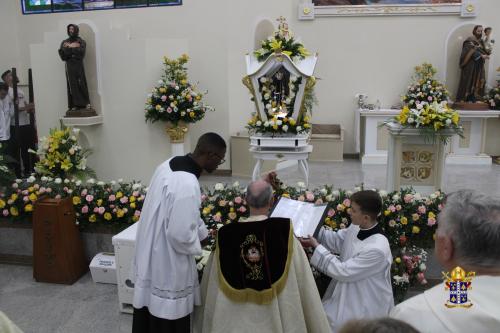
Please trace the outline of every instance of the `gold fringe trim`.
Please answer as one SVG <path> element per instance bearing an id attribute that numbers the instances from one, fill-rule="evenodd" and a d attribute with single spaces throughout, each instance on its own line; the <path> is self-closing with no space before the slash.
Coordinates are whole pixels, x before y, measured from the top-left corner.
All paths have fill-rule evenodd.
<path id="1" fill-rule="evenodd" d="M 220 268 L 219 253 L 219 249 L 218 242 L 216 242 L 216 249 L 217 267 L 219 279 L 219 287 L 230 300 L 237 302 L 249 302 L 259 304 L 259 305 L 271 303 L 274 298 L 280 294 L 286 285 L 289 269 L 291 264 L 291 260 L 293 256 L 293 250 L 294 238 L 293 227 L 290 223 L 290 227 L 288 239 L 288 254 L 283 274 L 276 282 L 272 284 L 271 288 L 259 291 L 250 288 L 240 289 L 235 289 L 226 281 Z"/>

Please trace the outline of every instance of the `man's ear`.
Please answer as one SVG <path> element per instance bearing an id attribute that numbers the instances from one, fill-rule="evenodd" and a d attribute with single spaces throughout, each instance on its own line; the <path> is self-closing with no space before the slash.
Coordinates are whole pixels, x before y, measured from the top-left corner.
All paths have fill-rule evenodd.
<path id="1" fill-rule="evenodd" d="M 455 256 L 454 243 L 452 238 L 445 234 L 443 235 L 436 233 L 436 254 L 437 258 L 441 263 L 444 267 L 450 266 L 446 264 L 453 262 Z"/>

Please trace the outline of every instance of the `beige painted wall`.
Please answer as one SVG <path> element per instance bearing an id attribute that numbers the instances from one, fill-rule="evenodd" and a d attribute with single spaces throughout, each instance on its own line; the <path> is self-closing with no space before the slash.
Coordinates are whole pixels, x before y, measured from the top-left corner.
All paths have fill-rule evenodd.
<path id="1" fill-rule="evenodd" d="M 155 165 L 170 155 L 170 149 L 161 124 L 145 124 L 142 112 L 146 95 L 159 78 L 161 67 L 161 54 L 174 56 L 187 51 L 191 57 L 189 69 L 191 80 L 199 82 L 200 89 L 208 89 L 207 101 L 217 108 L 217 112 L 208 114 L 204 121 L 191 127 L 190 140 L 192 146 L 200 134 L 208 130 L 216 131 L 229 140 L 230 135 L 242 131 L 253 107 L 246 89 L 240 82 L 245 72 L 244 54 L 254 48 L 254 29 L 261 20 L 285 16 L 289 19 L 291 28 L 310 50 L 320 52 L 316 75 L 321 78 L 316 91 L 319 103 L 313 114 L 313 121 L 320 123 L 341 123 L 345 129 L 345 154 L 354 152 L 354 95 L 359 92 L 367 93 L 373 103 L 378 98 L 385 108 L 399 102 L 399 97 L 405 90 L 415 65 L 425 61 L 431 62 L 442 72 L 445 67 L 445 41 L 451 30 L 459 24 L 480 22 L 492 26 L 495 34 L 500 34 L 500 24 L 496 16 L 500 9 L 500 1 L 478 0 L 479 14 L 477 18 L 465 19 L 455 16 L 352 17 L 320 18 L 313 21 L 298 21 L 296 17 L 298 0 L 209 1 L 185 0 L 182 6 L 23 16 L 17 0 L 0 1 L 0 17 L 3 30 L 5 21 L 15 20 L 17 28 L 18 51 L 1 51 L 1 59 L 19 59 L 19 66 L 25 68 L 32 65 L 32 48 L 44 48 L 46 56 L 58 57 L 55 50 L 47 48 L 51 41 L 64 38 L 64 27 L 67 23 L 85 20 L 93 23 L 98 31 L 100 41 L 102 90 L 101 101 L 105 124 L 86 131 L 90 141 L 96 144 L 91 162 L 102 179 L 119 178 L 149 180 Z M 63 64 L 51 61 L 56 72 L 49 77 L 36 77 L 39 119 L 42 133 L 57 124 L 58 117 L 65 112 L 64 76 L 60 79 Z M 500 156 L 500 145 L 497 145 L 500 121 L 490 121 L 487 151 Z M 500 67 L 500 55 L 493 59 L 493 68 Z M 50 96 L 38 96 L 45 90 Z M 222 168 L 230 168 L 228 161 Z M 499 54 L 498 44 L 494 52 Z M 50 89 L 40 87 L 49 85 Z"/>
<path id="2" fill-rule="evenodd" d="M 18 30 L 18 12 L 20 9 L 17 1 L 9 0 L 7 1 L 0 1 L 0 74 L 6 70 L 14 67 L 18 68 L 21 64 L 19 50 L 20 52 L 18 37 L 19 39 Z M 17 73 L 23 83 L 27 83 L 27 73 L 22 77 L 23 73 Z"/>

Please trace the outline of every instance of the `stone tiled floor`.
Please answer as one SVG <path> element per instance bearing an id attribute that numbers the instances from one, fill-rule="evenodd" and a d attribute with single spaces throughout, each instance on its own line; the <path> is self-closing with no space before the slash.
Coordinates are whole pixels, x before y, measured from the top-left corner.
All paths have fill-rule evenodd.
<path id="1" fill-rule="evenodd" d="M 73 333 L 86 332 L 107 333 L 130 332 L 132 319 L 130 315 L 119 313 L 116 285 L 95 284 L 88 273 L 72 286 L 38 283 L 32 279 L 32 267 L 4 265 L 0 265 L 0 310 L 4 312 L 27 333 Z M 355 159 L 337 163 L 310 163 L 310 188 L 326 184 L 334 185 L 334 187 L 349 189 L 363 182 L 367 188 L 385 188 L 386 166 L 363 166 Z M 490 166 L 446 166 L 444 191 L 448 192 L 463 188 L 476 189 L 490 195 L 500 195 L 500 165 Z M 291 185 L 302 180 L 296 167 L 289 167 L 278 172 L 279 177 Z M 212 176 L 204 176 L 201 180 L 202 185 L 210 185 L 216 182 L 231 183 L 236 180 L 245 185 L 249 179 Z"/>

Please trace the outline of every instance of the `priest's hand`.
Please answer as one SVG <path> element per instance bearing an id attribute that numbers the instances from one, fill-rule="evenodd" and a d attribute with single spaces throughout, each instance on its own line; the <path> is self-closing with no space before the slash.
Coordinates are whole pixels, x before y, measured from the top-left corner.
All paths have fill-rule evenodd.
<path id="1" fill-rule="evenodd" d="M 270 184 L 272 187 L 274 191 L 275 191 L 279 190 L 282 184 L 282 183 L 278 178 L 276 172 L 272 171 L 274 172 L 270 172 L 263 177 L 263 180 Z"/>
<path id="2" fill-rule="evenodd" d="M 309 235 L 307 238 L 299 237 L 299 240 L 301 244 L 304 248 L 316 248 L 319 244 L 319 243 L 313 236 Z"/>

